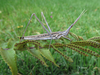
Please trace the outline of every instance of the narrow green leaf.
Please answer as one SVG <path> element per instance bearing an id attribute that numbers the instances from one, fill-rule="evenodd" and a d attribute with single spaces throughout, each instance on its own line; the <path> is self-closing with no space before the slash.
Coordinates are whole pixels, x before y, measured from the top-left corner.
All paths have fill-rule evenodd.
<path id="1" fill-rule="evenodd" d="M 40 49 L 41 54 L 47 59 L 52 62 L 52 63 L 58 67 L 60 67 L 55 63 L 54 59 L 51 54 L 49 50 L 50 49 Z"/>
<path id="2" fill-rule="evenodd" d="M 29 52 L 35 57 L 40 60 L 42 64 L 48 67 L 48 66 L 45 62 L 42 56 L 41 55 L 40 51 L 38 50 L 33 49 L 35 50 L 32 49 L 28 49 Z"/>
<path id="3" fill-rule="evenodd" d="M 17 70 L 16 58 L 16 54 L 14 50 L 12 48 L 8 50 L 3 50 L 5 49 L 0 48 L 0 53 L 2 57 L 9 67 L 11 69 L 12 75 L 17 75 L 18 71 Z"/>

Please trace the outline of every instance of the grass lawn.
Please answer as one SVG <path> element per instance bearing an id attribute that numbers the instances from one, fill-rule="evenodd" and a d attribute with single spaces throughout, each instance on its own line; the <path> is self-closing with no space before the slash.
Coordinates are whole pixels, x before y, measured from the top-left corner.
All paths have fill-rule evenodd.
<path id="1" fill-rule="evenodd" d="M 40 20 L 42 20 L 41 16 L 41 12 L 43 12 L 50 27 L 53 32 L 59 31 L 63 31 L 67 29 L 76 19 L 84 9 L 88 11 L 80 18 L 80 19 L 70 31 L 71 32 L 83 37 L 85 39 L 87 39 L 95 36 L 99 36 L 100 34 L 100 1 L 98 0 L 14 0 L 1 0 L 0 3 L 0 46 L 2 47 L 6 46 L 4 44 L 10 39 L 12 38 L 14 42 L 19 42 L 18 36 L 22 36 L 23 33 L 30 18 L 32 14 L 33 13 L 34 13 L 38 16 Z M 76 52 L 70 56 L 74 61 L 75 62 L 71 63 L 67 61 L 60 55 L 56 53 L 54 55 L 54 51 L 55 50 L 51 49 L 51 53 L 52 53 L 55 60 L 58 65 L 60 65 L 60 68 L 57 67 L 51 63 L 47 60 L 46 62 L 49 66 L 50 67 L 46 67 L 41 64 L 40 61 L 39 61 L 26 51 L 22 52 L 18 51 L 17 54 L 17 65 L 19 73 L 23 75 L 66 75 L 96 75 L 100 74 L 100 71 L 97 69 L 100 68 L 99 58 L 97 58 L 93 56 L 89 56 L 87 57 L 83 56 Z M 43 27 L 40 24 L 36 19 L 37 18 L 33 17 L 31 22 L 27 30 L 26 31 L 25 36 L 31 35 L 35 35 L 44 33 Z M 5 62 L 3 60 L 1 56 L 0 57 L 0 75 L 11 75 L 10 69 L 9 68 Z M 64 53 L 66 54 L 71 54 L 72 49 L 64 48 L 68 51 Z M 95 50 L 95 48 L 91 48 L 93 47 L 89 48 Z M 51 17 L 52 15 L 52 19 Z"/>

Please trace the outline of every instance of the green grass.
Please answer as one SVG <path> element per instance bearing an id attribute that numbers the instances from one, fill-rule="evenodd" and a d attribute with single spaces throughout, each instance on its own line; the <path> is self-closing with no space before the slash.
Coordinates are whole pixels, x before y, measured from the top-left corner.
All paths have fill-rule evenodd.
<path id="1" fill-rule="evenodd" d="M 87 11 L 76 24 L 71 30 L 71 32 L 83 37 L 85 39 L 91 38 L 91 37 L 100 35 L 100 20 L 100 1 L 98 0 L 56 0 L 14 0 L 16 1 L 10 0 L 3 0 L 1 1 L 0 2 L 0 46 L 5 43 L 11 38 L 15 41 L 19 42 L 18 36 L 22 36 L 24 30 L 33 12 L 34 13 L 41 19 L 41 12 L 43 12 L 50 27 L 53 32 L 66 30 L 75 20 L 85 8 Z M 100 72 L 99 72 L 93 68 L 98 67 L 100 68 L 99 62 L 100 60 L 96 60 L 99 59 L 92 56 L 86 57 L 85 57 L 77 53 L 78 52 L 71 53 L 72 50 L 67 49 L 69 48 L 64 48 L 68 51 L 64 53 L 69 55 L 75 61 L 72 63 L 70 63 L 63 58 L 63 57 L 56 53 L 54 54 L 53 55 L 58 65 L 60 65 L 60 68 L 58 68 L 54 65 L 47 61 L 47 64 L 51 67 L 48 67 L 48 68 L 42 65 L 41 64 L 38 60 L 31 55 L 25 51 L 26 52 L 17 52 L 17 59 L 18 71 L 23 75 L 28 75 L 30 72 L 35 75 L 65 75 L 92 75 L 94 72 L 94 75 L 98 75 Z M 33 17 L 32 21 L 27 30 L 25 34 L 26 36 L 29 35 L 37 34 L 37 32 L 42 33 L 40 34 L 44 33 L 43 30 L 43 28 L 35 18 Z M 11 75 L 11 73 L 8 66 L 7 65 L 0 56 L 0 75 Z M 22 25 L 24 26 L 21 28 L 17 28 L 17 26 L 21 26 Z M 51 52 L 54 53 L 53 51 L 55 50 L 51 49 Z M 92 48 L 90 49 L 94 49 L 94 50 L 96 49 Z M 52 18 L 50 17 L 51 15 L 52 17 Z M 53 12 L 52 14 L 50 13 Z M 32 73 L 31 71 L 32 69 Z"/>

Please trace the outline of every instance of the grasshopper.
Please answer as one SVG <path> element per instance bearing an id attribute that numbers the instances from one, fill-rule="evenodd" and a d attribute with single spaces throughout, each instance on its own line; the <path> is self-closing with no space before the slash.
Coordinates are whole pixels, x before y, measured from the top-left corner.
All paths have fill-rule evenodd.
<path id="1" fill-rule="evenodd" d="M 79 17 L 74 21 L 74 23 L 70 25 L 68 29 L 64 31 L 52 32 L 43 14 L 43 12 L 41 13 L 46 23 L 47 27 L 48 27 L 49 31 L 46 29 L 46 27 L 43 25 L 43 23 L 38 19 L 38 17 L 35 15 L 35 13 L 32 14 L 30 19 L 24 32 L 22 37 L 20 37 L 20 39 L 24 39 L 24 40 L 52 40 L 52 39 L 54 40 L 54 39 L 60 39 L 62 37 L 66 38 L 66 39 L 71 40 L 65 36 L 66 36 L 68 35 L 70 30 L 80 18 L 86 11 L 84 10 L 82 11 L 82 13 L 79 15 Z M 47 33 L 41 34 L 39 35 L 24 36 L 24 34 L 33 16 L 33 14 L 43 27 L 46 30 Z M 50 32 L 49 32 L 50 31 Z"/>

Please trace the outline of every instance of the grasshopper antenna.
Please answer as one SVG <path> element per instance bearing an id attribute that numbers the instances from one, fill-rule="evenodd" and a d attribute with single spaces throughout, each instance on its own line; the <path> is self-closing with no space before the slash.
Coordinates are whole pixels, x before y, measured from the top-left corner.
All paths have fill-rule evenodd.
<path id="1" fill-rule="evenodd" d="M 80 18 L 87 10 L 85 12 L 85 8 L 79 16 L 69 28 L 64 32 L 65 34 L 63 35 L 67 36 L 70 30 Z"/>

